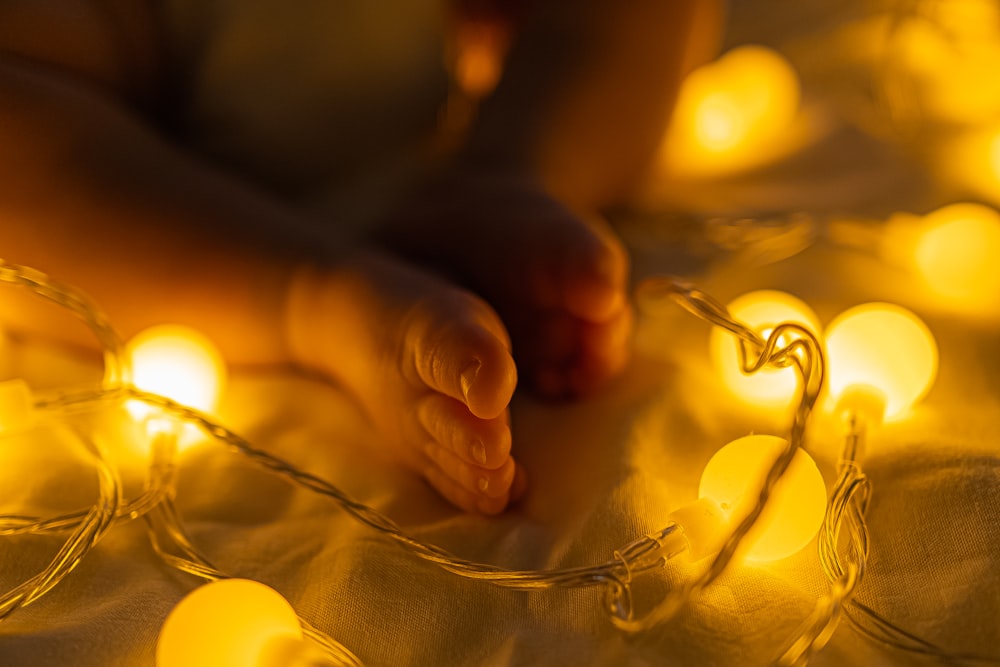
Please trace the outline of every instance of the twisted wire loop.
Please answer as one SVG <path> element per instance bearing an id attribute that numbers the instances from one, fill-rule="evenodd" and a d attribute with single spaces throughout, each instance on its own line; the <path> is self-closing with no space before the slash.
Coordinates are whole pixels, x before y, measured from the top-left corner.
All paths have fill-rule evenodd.
<path id="1" fill-rule="evenodd" d="M 668 298 L 695 316 L 736 336 L 740 342 L 740 365 L 745 373 L 753 373 L 767 366 L 785 367 L 794 366 L 801 381 L 799 399 L 795 409 L 786 446 L 769 469 L 759 491 L 756 504 L 734 529 L 706 569 L 679 589 L 673 591 L 655 608 L 642 618 L 634 620 L 612 619 L 616 626 L 627 632 L 641 632 L 670 619 L 681 610 L 686 602 L 712 584 L 731 563 L 740 545 L 763 512 L 776 484 L 786 471 L 798 449 L 803 446 L 807 424 L 823 386 L 825 366 L 822 348 L 814 334 L 800 325 L 789 323 L 780 324 L 765 338 L 731 316 L 725 307 L 706 293 L 690 284 L 672 277 L 663 276 L 647 279 L 639 288 L 638 295 L 641 305 L 654 307 Z"/>
<path id="2" fill-rule="evenodd" d="M 761 487 L 756 505 L 734 530 L 707 569 L 684 586 L 669 592 L 654 610 L 638 620 L 633 617 L 631 585 L 636 575 L 662 568 L 668 560 L 687 547 L 682 527 L 672 522 L 659 531 L 637 539 L 615 552 L 613 559 L 597 565 L 548 570 L 512 570 L 458 558 L 447 551 L 412 538 L 387 516 L 356 500 L 332 484 L 250 444 L 247 440 L 196 410 L 132 386 L 129 363 L 120 340 L 105 316 L 82 294 L 34 270 L 0 260 L 0 282 L 24 287 L 74 313 L 86 323 L 102 346 L 106 374 L 101 388 L 69 392 L 51 392 L 35 397 L 35 409 L 61 416 L 136 399 L 185 424 L 191 424 L 262 468 L 303 489 L 333 499 L 350 517 L 399 544 L 404 550 L 453 574 L 504 588 L 529 591 L 565 587 L 605 586 L 607 611 L 616 626 L 628 632 L 641 631 L 674 616 L 690 598 L 709 585 L 728 567 L 740 543 L 763 511 L 772 490 L 803 443 L 806 426 L 823 384 L 824 364 L 821 347 L 813 334 L 796 324 L 781 324 L 765 339 L 729 315 L 723 306 L 693 286 L 667 277 L 649 279 L 640 289 L 639 297 L 658 301 L 667 296 L 691 313 L 739 338 L 741 366 L 748 374 L 766 366 L 795 367 L 801 380 L 799 400 L 792 420 L 788 444 L 774 462 Z M 150 434 L 150 461 L 143 490 L 137 497 L 124 501 L 118 472 L 108 460 L 100 440 L 74 429 L 94 458 L 99 484 L 98 499 L 92 507 L 48 518 L 12 514 L 0 516 L 0 536 L 71 532 L 64 545 L 44 570 L 0 597 L 0 621 L 41 597 L 67 576 L 115 523 L 143 518 L 151 546 L 166 565 L 209 582 L 228 577 L 197 550 L 186 531 L 173 499 L 176 492 L 176 430 Z M 864 573 L 868 554 L 868 533 L 864 517 L 870 486 L 858 463 L 863 439 L 856 433 L 845 442 L 845 453 L 819 542 L 820 556 L 831 590 L 818 604 L 780 663 L 799 666 L 824 645 L 843 615 L 863 633 L 896 648 L 960 664 L 1000 664 L 1000 659 L 946 651 L 898 627 L 852 597 Z M 304 633 L 332 664 L 356 667 L 363 663 L 348 649 L 300 618 Z M 844 528 L 847 532 L 846 562 L 838 548 Z"/>
<path id="3" fill-rule="evenodd" d="M 806 664 L 809 658 L 824 647 L 843 617 L 857 630 L 874 641 L 898 650 L 958 665 L 1000 664 L 1000 657 L 950 651 L 906 631 L 853 597 L 866 572 L 869 553 L 869 533 L 865 517 L 871 493 L 871 483 L 861 468 L 861 459 L 866 447 L 866 424 L 856 415 L 849 415 L 849 430 L 844 439 L 837 481 L 832 493 L 818 542 L 819 557 L 825 575 L 830 583 L 829 593 L 816 605 L 827 610 L 823 615 L 815 614 L 812 624 L 807 623 L 796 640 L 778 663 L 783 666 L 796 667 Z M 846 540 L 841 535 L 846 529 Z M 841 556 L 846 551 L 846 562 Z"/>
<path id="4" fill-rule="evenodd" d="M 92 508 L 80 517 L 70 535 L 47 566 L 39 573 L 0 596 L 0 622 L 16 611 L 36 601 L 68 576 L 103 536 L 113 523 L 121 502 L 121 483 L 115 468 L 108 463 L 103 448 L 84 434 L 76 431 L 76 435 L 81 439 L 94 456 L 98 482 L 98 499 Z"/>
<path id="5" fill-rule="evenodd" d="M 90 298 L 80 291 L 72 287 L 53 280 L 40 271 L 8 262 L 0 258 L 0 282 L 19 287 L 23 287 L 73 313 L 90 329 L 100 346 L 104 356 L 104 387 L 118 386 L 129 382 L 131 378 L 131 369 L 121 339 L 109 320 Z"/>

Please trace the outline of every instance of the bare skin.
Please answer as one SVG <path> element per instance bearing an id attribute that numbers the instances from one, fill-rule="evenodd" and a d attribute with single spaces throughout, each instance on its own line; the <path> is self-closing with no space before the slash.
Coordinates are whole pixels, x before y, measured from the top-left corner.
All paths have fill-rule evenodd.
<path id="1" fill-rule="evenodd" d="M 512 351 L 531 384 L 548 395 L 580 394 L 599 386 L 626 364 L 631 314 L 626 300 L 628 257 L 604 224 L 587 212 L 620 196 L 650 137 L 659 133 L 689 48 L 672 46 L 649 70 L 666 89 L 635 119 L 620 111 L 641 108 L 625 97 L 601 104 L 601 91 L 623 96 L 616 70 L 632 56 L 600 70 L 594 94 L 577 66 L 563 60 L 531 77 L 524 72 L 553 26 L 548 12 L 531 24 L 453 169 L 425 188 L 393 221 L 394 244 L 458 277 L 489 301 L 387 255 L 341 243 L 327 221 L 309 217 L 265 195 L 163 137 L 146 110 L 157 108 L 162 65 L 153 10 L 132 0 L 27 0 L 0 4 L 0 241 L 6 259 L 34 266 L 92 293 L 125 336 L 162 321 L 191 325 L 215 340 L 232 363 L 293 364 L 323 373 L 355 393 L 381 431 L 388 456 L 422 475 L 441 495 L 463 510 L 495 515 L 524 490 L 525 475 L 512 456 L 508 406 L 517 378 Z M 617 52 L 643 12 L 660 5 L 684 6 L 670 15 L 672 33 L 685 35 L 703 3 L 593 0 L 579 49 Z M 594 138 L 608 120 L 630 130 L 606 156 Z M 616 14 L 618 5 L 627 7 L 607 41 L 594 28 Z M 41 311 L 22 314 L 26 324 L 51 332 Z M 596 103 L 595 108 L 579 115 L 575 101 Z M 560 0 L 551 6 L 571 11 L 574 5 Z M 670 37 L 646 31 L 659 44 Z M 537 110 L 511 117 L 510 109 Z"/>
<path id="2" fill-rule="evenodd" d="M 517 380 L 506 331 L 494 311 L 481 299 L 423 271 L 376 252 L 346 248 L 316 220 L 309 219 L 211 167 L 161 137 L 137 110 L 155 86 L 155 54 L 145 50 L 150 42 L 132 37 L 156 32 L 129 3 L 93 5 L 84 1 L 64 0 L 58 3 L 0 4 L 0 26 L 16 26 L 0 59 L 0 142 L 5 148 L 0 164 L 0 243 L 6 259 L 39 268 L 92 294 L 126 338 L 152 324 L 171 322 L 193 326 L 215 340 L 231 363 L 294 364 L 322 372 L 355 393 L 382 433 L 388 456 L 424 476 L 441 495 L 465 511 L 498 514 L 523 487 L 523 474 L 511 455 L 508 405 Z M 21 324 L 83 344 L 93 344 L 83 333 L 47 326 L 48 309 L 18 313 Z M 106 45 L 129 43 L 137 50 L 110 54 Z M 67 30 L 76 38 L 60 42 Z"/>
<path id="3" fill-rule="evenodd" d="M 711 57 L 719 42 L 722 8 L 717 0 L 545 0 L 518 4 L 525 8 L 498 86 L 482 103 L 477 118 L 454 162 L 400 208 L 383 239 L 397 251 L 444 268 L 494 305 L 510 331 L 521 379 L 541 394 L 552 397 L 580 396 L 600 388 L 627 364 L 632 315 L 627 297 L 629 266 L 627 252 L 597 211 L 626 199 L 657 147 L 684 74 Z M 502 10 L 505 0 L 493 2 Z"/>

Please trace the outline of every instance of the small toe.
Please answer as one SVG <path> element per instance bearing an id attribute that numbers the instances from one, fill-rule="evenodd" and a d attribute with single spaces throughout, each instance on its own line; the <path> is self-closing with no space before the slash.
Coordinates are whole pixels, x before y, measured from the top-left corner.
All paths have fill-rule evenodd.
<path id="1" fill-rule="evenodd" d="M 416 415 L 421 427 L 431 439 L 451 452 L 466 463 L 488 469 L 496 469 L 503 465 L 509 457 L 511 446 L 511 435 L 506 413 L 487 421 L 472 415 L 465 404 L 440 394 L 431 394 L 421 400 L 416 408 Z"/>
<path id="2" fill-rule="evenodd" d="M 425 454 L 430 462 L 440 471 L 464 490 L 475 495 L 479 498 L 499 498 L 509 496 L 510 487 L 514 477 L 516 467 L 513 459 L 508 457 L 499 468 L 492 470 L 467 463 L 447 449 L 432 443 L 425 448 Z"/>

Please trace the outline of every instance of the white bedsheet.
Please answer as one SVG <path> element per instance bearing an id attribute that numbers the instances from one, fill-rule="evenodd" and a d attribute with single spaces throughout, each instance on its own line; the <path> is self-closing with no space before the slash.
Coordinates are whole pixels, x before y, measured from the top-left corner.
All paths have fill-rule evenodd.
<path id="1" fill-rule="evenodd" d="M 268 583 L 284 594 L 306 619 L 339 640 L 369 665 L 765 665 L 778 657 L 825 587 L 814 548 L 768 566 L 737 565 L 674 620 L 630 638 L 607 620 L 600 589 L 511 592 L 464 580 L 423 563 L 349 518 L 327 500 L 290 487 L 217 445 L 190 451 L 182 458 L 177 503 L 197 544 L 223 571 Z M 749 412 L 726 397 L 707 362 L 708 326 L 670 304 L 640 317 L 635 361 L 625 375 L 593 399 L 552 406 L 519 394 L 512 409 L 516 454 L 529 470 L 532 490 L 522 502 L 497 519 L 458 514 L 418 479 L 370 455 L 379 447 L 350 402 L 335 387 L 288 374 L 240 371 L 233 378 L 220 416 L 259 446 L 329 480 L 398 521 L 410 534 L 467 558 L 511 568 L 551 568 L 603 562 L 631 540 L 665 525 L 668 512 L 694 499 L 700 469 L 716 448 L 750 431 L 784 433 L 787 416 Z M 873 541 L 870 566 L 857 597 L 900 626 L 953 651 L 995 655 L 1000 631 L 1000 580 L 995 576 L 1000 545 L 1000 325 L 993 319 L 923 309 L 908 277 L 859 253 L 818 243 L 784 260 L 753 269 L 736 256 L 684 268 L 722 301 L 757 287 L 787 289 L 812 304 L 825 322 L 847 306 L 873 299 L 894 301 L 922 312 L 939 341 L 942 365 L 938 384 L 912 416 L 873 435 L 865 467 L 875 486 L 868 517 Z M 40 600 L 0 624 L 0 665 L 152 665 L 157 632 L 170 608 L 197 582 L 162 565 L 149 547 L 141 521 L 114 528 L 64 583 Z M 74 508 L 94 492 L 93 472 L 73 449 L 11 438 L 0 442 L 5 468 L 0 508 L 8 512 L 45 491 L 43 511 Z M 921 660 L 863 639 L 845 621 L 813 665 L 923 665 Z M 5 590 L 42 567 L 57 547 L 55 537 L 0 538 L 0 580 Z M 668 270 L 678 249 L 654 248 L 648 219 L 624 229 L 635 244 L 639 274 Z M 19 364 L 75 379 L 87 366 L 30 342 L 19 348 Z M 820 414 L 808 440 L 829 482 L 838 446 L 835 427 Z M 638 600 L 653 600 L 680 575 L 670 570 L 634 581 Z"/>

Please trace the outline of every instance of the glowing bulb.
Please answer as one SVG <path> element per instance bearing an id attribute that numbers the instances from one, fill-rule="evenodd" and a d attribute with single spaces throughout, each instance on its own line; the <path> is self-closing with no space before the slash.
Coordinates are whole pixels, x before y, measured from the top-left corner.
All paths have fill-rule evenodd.
<path id="1" fill-rule="evenodd" d="M 699 486 L 700 500 L 692 506 L 674 513 L 674 517 L 693 538 L 692 542 L 707 540 L 711 551 L 722 546 L 717 542 L 734 528 L 733 522 L 742 520 L 756 504 L 761 486 L 771 466 L 786 446 L 786 440 L 770 435 L 750 435 L 731 442 L 716 452 L 704 469 Z M 808 544 L 817 533 L 825 515 L 827 499 L 825 485 L 816 464 L 806 452 L 800 449 L 795 454 L 786 472 L 774 487 L 765 509 L 744 540 L 742 555 L 746 560 L 764 562 L 782 559 L 792 555 Z M 699 555 L 703 552 L 702 544 L 693 543 L 692 551 Z"/>
<path id="2" fill-rule="evenodd" d="M 995 118 L 1000 106 L 1000 89 L 981 83 L 990 80 L 1000 61 L 999 33 L 995 29 L 1000 18 L 994 3 L 985 0 L 973 8 L 976 3 L 968 1 L 941 3 L 934 13 L 933 19 L 916 14 L 901 21 L 894 31 L 893 53 L 903 71 L 899 72 L 910 85 L 910 93 L 915 98 L 911 106 L 937 119 L 957 124 L 974 124 Z"/>
<path id="3" fill-rule="evenodd" d="M 955 204 L 935 211 L 924 218 L 923 229 L 915 250 L 915 264 L 919 273 L 930 288 L 940 295 L 970 305 L 989 304 L 1000 298 L 1000 214 L 987 207 L 974 204 Z"/>
<path id="4" fill-rule="evenodd" d="M 695 135 L 700 143 L 707 149 L 711 151 L 724 151 L 738 144 L 745 131 L 745 122 L 740 110 L 730 96 L 722 94 L 715 94 L 707 97 L 700 104 L 696 113 L 695 124 Z"/>
<path id="5" fill-rule="evenodd" d="M 201 586 L 184 598 L 172 611 L 162 627 L 156 647 L 156 667 L 284 667 L 297 664 L 317 664 L 307 657 L 312 650 L 305 642 L 297 615 L 285 599 L 277 592 L 264 584 L 244 579 L 225 579 Z"/>
<path id="6" fill-rule="evenodd" d="M 759 407 L 777 408 L 787 406 L 796 399 L 796 390 L 799 379 L 796 369 L 792 367 L 779 368 L 765 367 L 752 374 L 742 373 L 739 357 L 739 340 L 728 332 L 717 328 L 712 331 L 710 341 L 710 353 L 715 366 L 727 387 L 738 397 L 746 402 Z M 817 317 L 805 303 L 789 294 L 772 290 L 761 290 L 745 294 L 732 301 L 727 307 L 731 315 L 766 338 L 777 324 L 792 323 L 801 325 L 816 334 L 820 329 Z"/>
<path id="7" fill-rule="evenodd" d="M 1000 202 L 1000 125 L 993 123 L 957 134 L 942 144 L 940 154 L 935 161 L 941 179 L 947 181 L 955 181 L 962 189 L 970 191 L 983 200 L 995 203 Z"/>
<path id="8" fill-rule="evenodd" d="M 839 315 L 828 327 L 825 338 L 827 353 L 830 396 L 837 402 L 855 393 L 858 388 L 869 388 L 885 398 L 884 418 L 888 420 L 898 418 L 928 392 L 936 376 L 938 361 L 938 351 L 933 335 L 922 321 L 906 308 L 886 303 L 870 303 L 854 307 Z M 843 409 L 854 410 L 852 405 L 840 405 Z"/>
<path id="9" fill-rule="evenodd" d="M 777 52 L 761 46 L 749 45 L 733 49 L 719 59 L 692 72 L 683 83 L 673 115 L 670 130 L 663 146 L 663 159 L 669 171 L 676 174 L 716 174 L 757 165 L 776 157 L 776 149 L 797 116 L 800 96 L 798 79 L 790 64 Z"/>
<path id="10" fill-rule="evenodd" d="M 221 355 L 212 342 L 197 331 L 177 325 L 163 325 L 149 328 L 135 336 L 128 344 L 127 349 L 133 363 L 133 382 L 139 389 L 164 396 L 184 405 L 206 412 L 211 412 L 216 408 L 226 375 L 225 365 Z"/>

